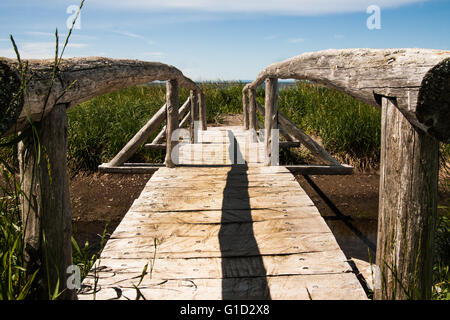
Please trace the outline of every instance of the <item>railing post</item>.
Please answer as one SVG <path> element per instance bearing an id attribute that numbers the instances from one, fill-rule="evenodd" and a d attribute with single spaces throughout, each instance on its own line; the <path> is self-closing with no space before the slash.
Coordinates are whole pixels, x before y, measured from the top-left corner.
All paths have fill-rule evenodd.
<path id="1" fill-rule="evenodd" d="M 249 129 L 252 130 L 252 129 L 256 131 L 257 130 L 256 123 L 256 98 L 255 89 L 250 88 L 248 91 L 249 105 Z"/>
<path id="2" fill-rule="evenodd" d="M 249 100 L 247 90 L 244 90 L 242 93 L 243 108 L 244 126 L 244 130 L 248 130 L 249 128 Z"/>
<path id="3" fill-rule="evenodd" d="M 57 104 L 43 119 L 38 130 L 40 149 L 40 158 L 36 139 L 29 137 L 25 138 L 19 145 L 19 154 L 21 177 L 21 187 L 23 192 L 22 203 L 22 219 L 25 230 L 24 238 L 25 244 L 24 252 L 27 265 L 39 266 L 42 279 L 37 283 L 39 299 L 49 299 L 49 292 L 54 292 L 58 281 L 60 290 L 67 289 L 61 294 L 60 299 L 76 299 L 76 292 L 71 288 L 66 287 L 68 276 L 67 269 L 72 263 L 72 216 L 69 192 L 69 182 L 67 168 L 68 125 L 65 104 Z"/>
<path id="4" fill-rule="evenodd" d="M 199 119 L 201 127 L 201 130 L 207 130 L 207 126 L 206 99 L 205 95 L 203 92 L 199 92 L 198 95 L 199 115 Z"/>
<path id="5" fill-rule="evenodd" d="M 191 109 L 191 120 L 190 127 L 191 143 L 195 143 L 196 141 L 194 140 L 196 136 L 195 131 L 195 122 L 199 120 L 199 116 L 198 111 L 199 111 L 198 102 L 198 94 L 197 90 L 192 90 L 190 91 Z"/>
<path id="6" fill-rule="evenodd" d="M 395 100 L 382 97 L 382 127 L 380 173 L 379 212 L 376 258 L 377 271 L 375 285 L 375 299 L 430 299 L 431 295 L 433 251 L 433 237 L 437 211 L 438 156 L 439 142 L 432 137 L 415 129 L 397 108 Z"/>
<path id="7" fill-rule="evenodd" d="M 278 78 L 266 78 L 265 101 L 265 160 L 264 164 L 269 167 L 272 163 L 272 147 L 272 130 L 278 129 Z"/>
<path id="8" fill-rule="evenodd" d="M 178 113 L 179 103 L 178 88 L 178 84 L 177 80 L 169 80 L 166 84 L 166 108 L 167 112 L 166 131 L 166 153 L 165 162 L 166 166 L 171 168 L 176 166 L 172 160 L 172 151 L 177 141 L 172 141 L 172 134 L 174 130 L 178 128 Z"/>

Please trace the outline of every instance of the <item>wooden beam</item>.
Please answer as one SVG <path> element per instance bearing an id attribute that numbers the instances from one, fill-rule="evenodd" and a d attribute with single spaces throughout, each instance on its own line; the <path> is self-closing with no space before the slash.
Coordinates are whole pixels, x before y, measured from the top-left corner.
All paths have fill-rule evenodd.
<path id="1" fill-rule="evenodd" d="M 166 98 L 167 114 L 167 118 L 166 125 L 167 123 L 166 136 L 166 152 L 165 163 L 167 167 L 171 168 L 175 167 L 175 163 L 172 159 L 172 151 L 177 142 L 172 140 L 172 134 L 178 127 L 178 121 L 179 123 L 178 114 L 179 103 L 178 88 L 178 84 L 177 80 L 171 80 L 166 82 Z"/>
<path id="2" fill-rule="evenodd" d="M 98 167 L 100 173 L 109 173 L 130 174 L 134 174 L 153 173 L 159 169 L 166 166 L 163 164 L 157 164 L 135 163 L 126 163 L 120 166 L 116 166 L 112 167 L 104 163 Z"/>
<path id="3" fill-rule="evenodd" d="M 274 165 L 278 165 L 278 152 L 275 156 L 272 151 L 273 135 L 273 131 L 278 129 L 278 78 L 266 78 L 265 101 L 265 123 L 264 123 L 266 132 L 265 133 L 265 157 L 264 164 L 267 166 Z"/>
<path id="4" fill-rule="evenodd" d="M 147 141 L 153 132 L 157 129 L 164 119 L 166 115 L 166 104 L 164 104 L 153 116 L 135 135 L 125 146 L 109 163 L 110 166 L 114 167 L 122 165 L 126 161 L 137 151 L 139 147 Z"/>
<path id="5" fill-rule="evenodd" d="M 152 143 L 148 144 L 145 144 L 144 147 L 145 149 L 154 150 L 165 150 L 167 146 L 165 143 L 161 144 L 157 144 Z"/>
<path id="6" fill-rule="evenodd" d="M 40 270 L 38 277 L 40 281 L 34 283 L 38 288 L 39 299 L 49 299 L 49 292 L 54 292 L 59 281 L 59 291 L 65 290 L 60 298 L 65 299 L 76 299 L 76 292 L 72 289 L 66 287 L 68 276 L 67 269 L 72 263 L 72 217 L 69 190 L 69 181 L 67 171 L 67 161 L 68 127 L 66 111 L 66 105 L 58 104 L 44 118 L 37 129 L 39 144 L 30 136 L 24 139 L 19 145 L 19 154 L 21 174 L 21 188 L 23 192 L 21 214 L 22 221 L 25 228 L 24 237 L 24 251 L 26 263 L 32 271 L 38 266 Z"/>
<path id="7" fill-rule="evenodd" d="M 256 102 L 257 104 L 256 98 L 256 94 L 254 89 L 250 89 L 249 91 L 248 89 L 249 105 L 249 129 L 252 130 L 252 129 L 255 130 L 257 129 L 256 124 Z"/>
<path id="8" fill-rule="evenodd" d="M 152 144 L 159 144 L 163 141 L 166 136 L 166 124 L 159 133 L 151 143 Z M 188 98 L 183 105 L 179 108 L 178 117 L 180 119 L 184 117 L 184 115 L 186 112 L 190 107 L 190 97 L 188 97 Z"/>
<path id="9" fill-rule="evenodd" d="M 199 117 L 198 110 L 199 112 L 198 103 L 198 92 L 194 90 L 191 90 L 190 93 L 191 108 L 190 110 L 191 120 L 190 125 L 191 143 L 195 143 L 194 138 L 195 140 L 195 122 L 198 121 Z"/>
<path id="10" fill-rule="evenodd" d="M 244 130 L 248 130 L 249 128 L 249 99 L 247 90 L 242 92 L 243 111 L 244 122 L 243 126 Z"/>
<path id="11" fill-rule="evenodd" d="M 450 106 L 448 92 L 450 92 L 450 51 L 442 50 L 416 49 L 345 49 L 339 50 L 332 49 L 322 51 L 302 54 L 280 62 L 272 64 L 260 72 L 256 80 L 245 86 L 243 90 L 255 89 L 264 82 L 267 77 L 275 77 L 281 79 L 290 79 L 307 80 L 339 90 L 369 104 L 381 107 L 381 97 L 395 97 L 397 101 L 396 106 L 408 120 L 411 124 L 444 142 L 450 143 L 450 123 L 448 119 L 450 112 Z"/>
<path id="12" fill-rule="evenodd" d="M 427 300 L 431 298 L 433 249 L 433 238 L 437 213 L 438 157 L 439 144 L 437 140 L 414 128 L 405 118 L 395 105 L 397 101 L 386 98 L 382 99 L 382 140 L 381 147 L 379 209 L 376 263 L 380 271 L 378 275 L 380 286 L 375 289 L 375 299 L 422 299 Z"/>
<path id="13" fill-rule="evenodd" d="M 204 93 L 203 92 L 199 92 L 198 94 L 199 114 L 199 118 L 201 129 L 202 130 L 207 130 L 207 117 L 206 102 L 206 98 Z"/>
<path id="14" fill-rule="evenodd" d="M 3 119 L 0 128 L 0 136 L 21 130 L 29 124 L 28 117 L 35 121 L 40 121 L 43 112 L 48 113 L 56 103 L 66 104 L 69 108 L 100 95 L 133 86 L 146 84 L 157 80 L 164 81 L 172 79 L 178 80 L 179 84 L 191 90 L 200 90 L 195 82 L 185 77 L 180 70 L 172 66 L 157 62 L 147 62 L 135 60 L 114 59 L 98 57 L 92 58 L 81 58 L 63 59 L 59 67 L 57 78 L 50 93 L 47 105 L 43 105 L 52 79 L 54 59 L 44 60 L 29 60 L 26 77 L 28 81 L 26 98 L 9 110 L 9 106 L 12 96 L 16 94 L 21 82 L 21 70 L 16 59 L 0 58 L 0 87 L 9 90 L 8 94 L 2 97 L 0 103 L 0 114 L 7 111 L 11 114 Z M 70 91 L 66 89 L 70 86 Z"/>
<path id="15" fill-rule="evenodd" d="M 299 173 L 303 175 L 348 175 L 353 174 L 353 167 L 348 165 L 334 165 L 330 166 L 322 165 L 287 165 L 283 167 L 285 167 L 293 173 Z"/>

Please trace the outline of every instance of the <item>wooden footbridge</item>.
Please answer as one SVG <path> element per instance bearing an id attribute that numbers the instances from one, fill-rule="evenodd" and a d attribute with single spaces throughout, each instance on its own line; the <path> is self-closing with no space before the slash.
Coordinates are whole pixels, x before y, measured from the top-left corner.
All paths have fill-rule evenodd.
<path id="1" fill-rule="evenodd" d="M 450 142 L 450 51 L 422 49 L 347 49 L 306 53 L 269 66 L 260 73 L 255 81 L 245 86 L 242 97 L 244 120 L 243 127 L 207 127 L 207 102 L 201 88 L 175 68 L 161 63 L 99 58 L 67 59 L 55 68 L 51 61 L 31 61 L 24 63 L 0 58 L 1 93 L 0 100 L 3 115 L 0 124 L 1 136 L 20 131 L 21 176 L 24 195 L 22 201 L 22 217 L 25 222 L 26 255 L 47 270 L 41 290 L 52 292 L 57 284 L 68 284 L 73 275 L 62 272 L 72 264 L 71 247 L 71 215 L 66 161 L 67 141 L 67 124 L 66 109 L 99 95 L 125 87 L 158 80 L 167 82 L 166 103 L 111 161 L 98 167 L 101 172 L 155 172 L 112 235 L 79 291 L 68 286 L 61 297 L 73 299 L 368 299 L 364 291 L 333 235 L 309 197 L 296 181 L 292 172 L 307 174 L 352 174 L 352 167 L 341 164 L 278 110 L 277 79 L 307 80 L 337 89 L 382 109 L 380 198 L 376 266 L 375 299 L 430 298 L 432 246 L 436 211 L 439 141 Z M 279 166 L 278 148 L 300 146 L 306 147 L 322 165 Z M 165 165 L 126 163 L 142 145 L 166 150 Z M 190 89 L 190 97 L 180 106 L 178 96 L 179 85 Z M 264 107 L 257 102 L 255 89 L 265 82 Z M 166 125 L 151 143 L 146 144 L 165 119 Z M 39 123 L 36 130 L 29 130 L 30 120 Z M 257 121 L 257 111 L 264 117 L 264 124 Z"/>
<path id="2" fill-rule="evenodd" d="M 90 275 L 84 282 L 85 291 L 78 295 L 78 299 L 93 299 L 95 290 L 97 299 L 136 299 L 140 296 L 149 299 L 367 299 L 366 295 L 330 230 L 309 197 L 299 185 L 290 171 L 283 166 L 263 166 L 262 158 L 251 161 L 245 142 L 253 137 L 240 127 L 214 127 L 200 133 L 203 144 L 186 144 L 187 150 L 180 152 L 180 163 L 186 165 L 173 168 L 161 168 L 155 172 L 122 221 L 112 235 Z M 199 153 L 200 147 L 204 147 L 203 154 L 204 163 L 193 157 Z M 141 278 L 145 265 L 152 266 L 147 268 L 147 274 Z M 246 164 L 236 164 L 241 156 Z M 256 147 L 263 149 L 263 143 L 256 142 Z"/>

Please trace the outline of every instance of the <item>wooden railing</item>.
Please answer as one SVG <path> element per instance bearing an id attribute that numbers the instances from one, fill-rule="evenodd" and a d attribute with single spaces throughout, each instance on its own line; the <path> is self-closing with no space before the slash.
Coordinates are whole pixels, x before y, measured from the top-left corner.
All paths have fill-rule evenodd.
<path id="1" fill-rule="evenodd" d="M 378 234 L 376 258 L 377 276 L 381 284 L 375 290 L 375 299 L 430 298 L 433 252 L 433 239 L 436 217 L 438 172 L 438 141 L 450 143 L 450 51 L 418 49 L 390 49 L 386 50 L 348 49 L 344 50 L 329 50 L 303 54 L 269 66 L 260 73 L 257 79 L 243 88 L 244 129 L 256 129 L 256 110 L 264 114 L 265 126 L 269 132 L 265 136 L 266 164 L 270 164 L 270 129 L 280 128 L 307 147 L 315 156 L 335 167 L 340 167 L 331 156 L 278 110 L 277 97 L 277 79 L 290 79 L 307 80 L 336 89 L 367 103 L 382 109 L 382 126 Z M 255 100 L 255 89 L 265 81 L 266 85 L 265 109 Z"/>
<path id="2" fill-rule="evenodd" d="M 66 110 L 71 107 L 100 95 L 127 87 L 144 84 L 157 80 L 166 82 L 167 90 L 166 103 L 153 116 L 149 121 L 109 163 L 101 165 L 99 170 L 115 172 L 127 170 L 123 165 L 161 124 L 163 120 L 167 120 L 165 131 L 167 142 L 165 164 L 172 167 L 171 154 L 173 146 L 171 139 L 172 132 L 178 127 L 180 116 L 190 108 L 191 122 L 201 120 L 202 130 L 206 128 L 206 109 L 204 96 L 199 87 L 174 67 L 160 63 L 131 60 L 117 60 L 105 58 L 87 58 L 63 60 L 54 74 L 54 60 L 35 60 L 27 61 L 26 73 L 16 60 L 0 58 L 0 110 L 2 114 L 0 125 L 0 136 L 21 131 L 24 137 L 20 143 L 21 185 L 24 196 L 22 200 L 22 219 L 26 222 L 25 241 L 27 245 L 28 255 L 39 258 L 39 254 L 45 251 L 55 264 L 46 265 L 52 283 L 65 284 L 68 276 L 65 271 L 72 262 L 71 245 L 72 223 L 67 166 L 67 117 Z M 188 88 L 191 93 L 190 97 L 179 110 L 178 103 L 178 85 Z M 33 137 L 29 129 L 31 120 L 38 133 L 38 137 Z M 26 80 L 26 93 L 18 99 L 18 93 Z M 75 298 L 74 292 L 68 290 L 64 298 Z M 43 229 L 47 238 L 45 248 L 42 238 Z M 157 142 L 165 133 L 160 133 Z M 41 149 L 35 144 L 38 139 Z M 127 169 L 136 172 L 136 167 Z M 43 256 L 39 263 L 44 264 Z"/>

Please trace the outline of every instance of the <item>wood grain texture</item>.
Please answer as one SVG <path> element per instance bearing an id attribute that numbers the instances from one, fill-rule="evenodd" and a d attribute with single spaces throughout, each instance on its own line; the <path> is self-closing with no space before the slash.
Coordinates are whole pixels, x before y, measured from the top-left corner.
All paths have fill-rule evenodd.
<path id="1" fill-rule="evenodd" d="M 136 285 L 146 299 L 358 299 L 367 299 L 366 295 L 329 228 L 312 201 L 285 167 L 271 166 L 267 167 L 257 163 L 240 165 L 190 166 L 164 167 L 155 172 L 108 241 L 99 259 L 83 283 L 83 290 L 78 294 L 78 299 L 93 299 L 93 289 L 97 286 L 96 299 L 136 299 Z M 241 127 L 212 128 L 200 132 L 200 137 L 208 141 L 225 138 L 237 142 L 235 153 L 240 153 L 243 139 L 249 133 Z M 210 154 L 219 147 L 230 150 L 229 143 L 211 143 L 187 145 L 187 153 L 202 147 Z M 140 283 L 143 269 L 147 265 L 147 272 Z M 95 286 L 95 273 L 99 280 Z"/>

